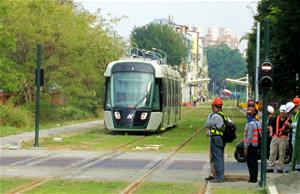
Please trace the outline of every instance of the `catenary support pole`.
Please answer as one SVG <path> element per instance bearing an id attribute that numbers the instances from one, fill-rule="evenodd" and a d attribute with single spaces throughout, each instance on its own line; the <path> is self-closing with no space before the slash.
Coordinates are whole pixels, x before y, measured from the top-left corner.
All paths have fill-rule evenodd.
<path id="1" fill-rule="evenodd" d="M 37 51 L 36 56 L 37 54 L 36 62 L 37 66 L 36 71 L 36 85 L 35 102 L 35 138 L 34 147 L 38 147 L 39 145 L 39 131 L 40 113 L 40 95 L 41 77 L 41 58 L 42 46 L 41 44 L 37 44 Z"/>
<path id="2" fill-rule="evenodd" d="M 258 103 L 259 99 L 259 94 L 258 96 L 259 91 L 258 86 L 259 85 L 258 76 L 259 63 L 260 57 L 259 55 L 260 51 L 260 22 L 257 22 L 257 27 L 256 44 L 256 60 L 255 77 L 255 102 Z"/>

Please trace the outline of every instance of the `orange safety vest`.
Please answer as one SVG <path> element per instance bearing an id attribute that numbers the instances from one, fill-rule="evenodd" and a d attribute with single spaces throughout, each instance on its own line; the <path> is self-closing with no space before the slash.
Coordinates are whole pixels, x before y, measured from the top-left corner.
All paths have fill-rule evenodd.
<path id="1" fill-rule="evenodd" d="M 260 134 L 262 130 L 261 128 L 258 128 L 258 126 L 256 122 L 254 120 L 253 122 L 255 123 L 256 127 L 257 128 L 253 129 L 253 131 L 251 139 L 251 143 L 254 145 L 258 145 L 259 141 L 258 142 Z M 248 131 L 247 127 L 245 130 L 244 128 L 244 136 L 243 141 L 244 143 L 248 141 L 247 136 L 247 129 Z M 251 123 L 250 121 L 249 125 Z"/>

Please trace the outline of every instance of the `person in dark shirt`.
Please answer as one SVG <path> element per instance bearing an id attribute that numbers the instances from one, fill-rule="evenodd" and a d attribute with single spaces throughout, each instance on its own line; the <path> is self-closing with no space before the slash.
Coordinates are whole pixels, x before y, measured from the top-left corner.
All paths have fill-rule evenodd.
<path id="1" fill-rule="evenodd" d="M 287 144 L 287 138 L 289 133 L 291 129 L 291 120 L 287 115 L 286 107 L 285 105 L 281 105 L 279 111 L 280 109 L 280 114 L 275 118 L 273 120 L 270 126 L 270 134 L 272 137 L 271 143 L 270 147 L 271 147 L 269 160 L 269 164 L 267 170 L 267 172 L 273 172 L 276 160 L 277 154 L 278 151 L 279 153 L 279 159 L 277 172 L 279 173 L 283 173 L 284 160 Z"/>

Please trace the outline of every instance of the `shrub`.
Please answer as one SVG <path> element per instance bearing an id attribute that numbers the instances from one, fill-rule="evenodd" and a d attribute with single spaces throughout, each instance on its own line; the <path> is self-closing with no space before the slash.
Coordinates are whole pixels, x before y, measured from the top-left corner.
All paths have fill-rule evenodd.
<path id="1" fill-rule="evenodd" d="M 90 114 L 86 112 L 85 111 L 80 109 L 73 106 L 70 106 L 66 107 L 60 107 L 58 108 L 58 112 L 60 112 L 61 116 L 66 119 L 69 120 L 75 120 L 87 118 L 91 115 Z"/>
<path id="2" fill-rule="evenodd" d="M 29 112 L 19 107 L 15 107 L 12 105 L 0 105 L 0 125 L 3 126 L 4 126 L 25 127 L 29 125 L 31 117 Z"/>
<path id="3" fill-rule="evenodd" d="M 68 105 L 70 106 L 55 106 L 49 103 L 44 101 L 45 102 L 41 102 L 41 107 L 40 112 L 41 120 L 45 122 L 52 121 L 58 121 L 75 120 L 84 119 L 93 116 L 93 113 L 90 113 L 84 110 L 78 108 L 74 106 Z"/>

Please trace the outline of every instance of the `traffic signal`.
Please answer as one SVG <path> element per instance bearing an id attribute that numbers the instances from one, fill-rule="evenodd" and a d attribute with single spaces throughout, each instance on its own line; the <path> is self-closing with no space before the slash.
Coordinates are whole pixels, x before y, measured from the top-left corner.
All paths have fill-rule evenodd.
<path id="1" fill-rule="evenodd" d="M 261 64 L 260 71 L 260 86 L 264 89 L 270 89 L 272 86 L 273 81 L 272 78 L 273 77 L 272 74 L 273 74 L 272 67 L 272 63 L 269 61 L 265 61 Z"/>

